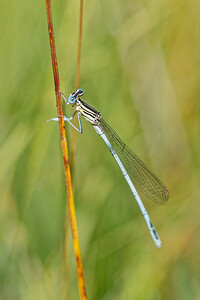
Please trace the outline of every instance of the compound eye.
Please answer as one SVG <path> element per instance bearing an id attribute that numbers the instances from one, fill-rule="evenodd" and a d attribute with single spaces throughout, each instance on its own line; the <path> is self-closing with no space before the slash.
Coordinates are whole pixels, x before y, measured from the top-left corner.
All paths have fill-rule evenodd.
<path id="1" fill-rule="evenodd" d="M 77 97 L 75 98 L 80 97 L 84 95 L 84 91 L 81 89 L 77 89 L 76 92 L 73 93 L 74 97 Z"/>
<path id="2" fill-rule="evenodd" d="M 82 89 L 78 89 L 76 92 L 76 95 L 79 96 L 79 97 L 84 95 L 84 91 Z"/>
<path id="3" fill-rule="evenodd" d="M 69 99 L 68 97 L 68 101 L 70 104 L 74 104 L 76 101 L 76 99 L 73 94 L 70 94 Z"/>

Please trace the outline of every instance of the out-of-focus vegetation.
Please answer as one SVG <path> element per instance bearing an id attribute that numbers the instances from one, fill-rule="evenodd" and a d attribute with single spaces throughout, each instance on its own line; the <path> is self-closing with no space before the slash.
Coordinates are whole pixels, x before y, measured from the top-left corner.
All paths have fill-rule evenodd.
<path id="1" fill-rule="evenodd" d="M 78 136 L 74 182 L 74 190 L 79 232 L 88 295 L 89 299 L 108 300 L 112 299 L 127 300 L 200 299 L 200 227 L 199 171 L 200 161 L 199 116 L 199 60 L 200 46 L 199 1 L 171 0 L 102 1 L 87 1 L 84 6 L 83 42 L 81 68 L 81 88 L 85 90 L 84 100 L 99 110 L 105 119 L 134 151 L 143 159 L 166 184 L 170 192 L 170 198 L 167 206 L 159 207 L 142 197 L 163 242 L 161 250 L 155 248 L 132 195 L 117 166 L 103 142 L 97 135 L 90 124 L 83 120 L 83 134 Z M 62 247 L 66 193 L 58 124 L 44 121 L 56 115 L 55 98 L 47 26 L 45 1 L 12 1 L 0 2 L 1 45 L 0 50 L 0 133 L 0 298 L 5 300 L 60 299 L 63 293 L 62 276 Z M 52 3 L 53 16 L 58 62 L 62 91 L 67 95 L 74 90 L 75 82 L 79 1 L 57 0 Z M 68 244 L 69 275 L 65 287 L 68 291 L 69 299 L 79 299 L 76 271 L 70 230 Z M 72 128 L 66 124 L 69 142 Z M 67 115 L 71 115 L 72 110 L 68 107 L 64 109 Z"/>

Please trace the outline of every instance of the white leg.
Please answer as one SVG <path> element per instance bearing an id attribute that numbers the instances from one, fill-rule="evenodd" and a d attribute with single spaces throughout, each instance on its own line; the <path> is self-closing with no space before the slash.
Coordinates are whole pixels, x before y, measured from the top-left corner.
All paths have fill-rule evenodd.
<path id="1" fill-rule="evenodd" d="M 76 110 L 71 118 L 68 118 L 64 116 L 64 121 L 66 121 L 76 130 L 80 133 L 82 133 L 83 132 L 82 127 L 81 118 L 80 120 L 80 115 L 78 112 L 78 119 L 79 125 L 79 129 L 73 125 L 73 123 L 69 120 L 72 120 L 76 113 Z"/>
<path id="2" fill-rule="evenodd" d="M 78 111 L 78 119 L 79 125 L 79 129 L 76 127 L 74 125 L 71 121 L 74 117 L 77 112 L 76 110 L 73 115 L 69 118 L 68 118 L 65 116 L 61 116 L 59 117 L 63 117 L 64 121 L 66 121 L 75 129 L 80 133 L 82 133 L 83 132 L 82 127 L 82 125 L 80 117 L 80 113 Z M 59 118 L 53 118 L 45 121 L 48 121 L 46 122 L 51 121 L 59 121 Z"/>
<path id="3" fill-rule="evenodd" d="M 62 97 L 64 100 L 66 104 L 70 104 L 67 100 L 62 92 L 60 92 Z"/>

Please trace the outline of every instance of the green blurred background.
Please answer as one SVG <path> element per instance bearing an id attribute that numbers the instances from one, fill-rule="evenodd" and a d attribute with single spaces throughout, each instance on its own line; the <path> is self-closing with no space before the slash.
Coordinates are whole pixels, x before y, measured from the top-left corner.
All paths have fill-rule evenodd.
<path id="1" fill-rule="evenodd" d="M 107 300 L 114 299 L 121 300 L 200 299 L 200 222 L 199 179 L 200 175 L 199 98 L 200 5 L 198 1 L 171 0 L 99 1 L 84 2 L 82 59 L 81 64 L 81 87 L 86 92 L 83 99 L 100 111 L 105 119 L 123 139 L 162 180 L 169 189 L 170 197 L 167 206 L 160 207 L 142 197 L 162 240 L 162 248 L 158 249 L 154 246 L 136 203 L 120 171 L 103 142 L 97 135 L 91 125 L 83 120 L 83 134 L 78 136 L 74 182 L 74 193 L 87 290 L 89 299 Z M 0 133 L 0 299 L 8 300 L 57 299 L 79 299 L 75 263 L 70 228 L 67 237 L 67 275 L 64 283 L 62 251 L 65 216 L 66 190 L 58 124 L 44 121 L 57 115 L 47 25 L 45 1 L 32 1 L 13 0 L 0 2 L 0 97 Z M 53 18 L 59 71 L 62 91 L 67 95 L 75 89 L 79 1 L 58 0 L 52 2 Z M 70 142 L 72 128 L 66 124 L 68 138 Z M 67 107 L 64 112 L 69 116 L 73 111 Z"/>

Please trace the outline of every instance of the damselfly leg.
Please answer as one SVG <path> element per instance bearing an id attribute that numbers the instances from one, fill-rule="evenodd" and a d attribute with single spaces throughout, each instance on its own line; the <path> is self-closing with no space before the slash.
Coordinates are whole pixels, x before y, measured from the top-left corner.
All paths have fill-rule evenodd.
<path id="1" fill-rule="evenodd" d="M 79 112 L 75 109 L 74 113 L 73 114 L 70 118 L 68 118 L 65 116 L 61 116 L 61 115 L 57 117 L 61 117 L 65 120 L 63 121 L 66 121 L 76 130 L 80 133 L 82 133 L 83 132 L 82 127 L 81 119 L 80 116 L 80 112 Z M 76 114 L 77 113 L 78 120 L 79 126 L 79 128 L 78 128 L 70 121 L 73 119 Z M 64 100 L 66 104 L 71 104 L 71 103 L 67 101 L 63 93 L 61 91 L 61 95 Z M 57 121 L 58 123 L 59 119 L 60 118 L 53 118 L 45 121 L 48 121 L 46 122 L 53 121 Z M 74 98 L 74 96 L 72 93 L 71 96 L 72 94 Z M 81 93 L 82 95 L 84 94 L 82 93 Z M 80 95 L 80 92 L 79 93 Z M 77 98 L 77 95 L 76 96 Z"/>

